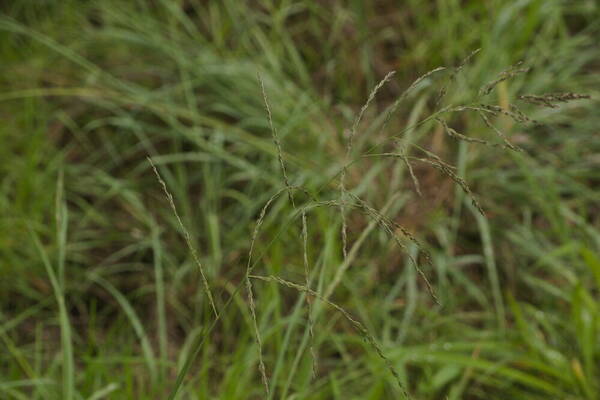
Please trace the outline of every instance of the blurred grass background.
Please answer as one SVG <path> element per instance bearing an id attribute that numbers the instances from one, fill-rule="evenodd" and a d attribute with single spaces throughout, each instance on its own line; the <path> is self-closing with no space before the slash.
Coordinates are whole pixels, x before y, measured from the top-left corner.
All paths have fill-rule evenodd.
<path id="1" fill-rule="evenodd" d="M 600 399 L 600 112 L 600 5 L 595 1 L 322 0 L 220 1 L 180 0 L 12 0 L 0 6 L 0 399 L 162 399 L 173 393 L 177 375 L 190 360 L 176 397 L 182 399 L 386 399 L 403 397 L 386 365 L 340 313 L 311 296 L 315 338 L 311 341 L 304 294 L 273 282 L 253 281 L 257 322 L 271 392 L 266 397 L 261 380 L 251 314 L 243 283 L 252 233 L 264 204 L 284 186 L 257 74 L 262 77 L 291 183 L 321 200 L 336 200 L 350 128 L 373 87 L 390 71 L 396 71 L 365 112 L 354 139 L 353 160 L 346 177 L 347 189 L 417 237 L 421 250 L 409 241 L 403 251 L 363 213 L 348 211 L 349 261 L 344 264 L 340 231 L 343 222 L 337 209 L 313 206 L 307 214 L 307 251 L 312 289 L 336 302 L 367 328 L 399 374 L 403 386 L 413 399 Z M 436 99 L 452 70 L 432 74 L 411 91 L 382 131 L 387 109 L 417 77 L 439 66 L 454 67 L 477 48 L 481 48 L 449 86 L 443 104 L 471 104 L 479 88 L 521 59 L 531 71 L 500 83 L 485 100 L 506 108 L 520 94 L 575 92 L 591 95 L 591 100 L 566 103 L 555 109 L 519 104 L 528 115 L 544 124 L 517 124 L 502 115 L 493 121 L 523 153 L 452 139 L 433 121 L 417 123 L 436 113 Z M 304 284 L 301 227 L 287 196 L 280 196 L 270 205 L 254 247 L 253 272 Z M 359 156 L 404 148 L 412 157 L 420 156 L 417 144 L 457 167 L 487 214 L 482 217 L 454 181 L 431 167 L 414 164 L 423 196 L 417 196 L 405 164 L 396 159 Z M 217 323 L 181 229 L 146 157 L 156 164 L 203 264 L 220 316 Z M 459 112 L 445 118 L 453 128 L 469 137 L 498 141 L 476 113 Z M 420 265 L 441 302 L 435 303 L 410 262 L 427 250 L 433 263 Z M 317 376 L 312 376 L 311 343 L 318 355 Z M 298 205 L 310 199 L 296 191 Z"/>

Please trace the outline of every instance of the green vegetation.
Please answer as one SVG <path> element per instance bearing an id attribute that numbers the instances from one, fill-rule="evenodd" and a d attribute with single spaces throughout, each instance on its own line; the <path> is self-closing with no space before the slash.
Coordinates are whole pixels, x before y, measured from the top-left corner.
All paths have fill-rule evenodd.
<path id="1" fill-rule="evenodd" d="M 600 399 L 600 114 L 600 5 L 595 1 L 321 0 L 211 1 L 189 0 L 14 0 L 0 4 L 0 386 L 1 399 L 452 399 Z"/>

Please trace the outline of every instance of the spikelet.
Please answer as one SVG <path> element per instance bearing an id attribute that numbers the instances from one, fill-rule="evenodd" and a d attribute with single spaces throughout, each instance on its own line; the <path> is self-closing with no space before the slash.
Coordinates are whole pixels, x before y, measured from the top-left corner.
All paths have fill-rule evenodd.
<path id="1" fill-rule="evenodd" d="M 503 71 L 497 75 L 496 79 L 486 84 L 480 88 L 479 97 L 487 95 L 500 83 L 513 77 L 521 74 L 526 73 L 531 69 L 527 67 L 523 68 L 518 68 L 524 63 L 521 61 L 516 64 Z"/>
<path id="2" fill-rule="evenodd" d="M 479 111 L 479 114 L 482 119 L 486 125 L 487 126 L 504 142 L 504 147 L 514 151 L 523 151 L 521 148 L 511 143 L 505 135 L 494 125 L 492 123 L 489 119 L 485 114 L 484 112 Z"/>
<path id="3" fill-rule="evenodd" d="M 465 66 L 476 54 L 480 52 L 480 47 L 471 52 L 458 66 L 454 68 L 448 79 L 447 84 L 442 87 L 440 91 L 436 100 L 436 107 L 440 103 L 445 96 L 446 95 L 448 86 L 454 81 L 456 77 L 462 70 Z"/>
<path id="4" fill-rule="evenodd" d="M 472 143 L 476 143 L 491 146 L 495 146 L 496 144 L 480 139 L 469 137 L 458 132 L 454 129 L 448 126 L 447 122 L 441 118 L 434 118 L 443 126 L 444 130 L 450 137 Z"/>
<path id="5" fill-rule="evenodd" d="M 555 103 L 564 103 L 569 102 L 574 100 L 585 99 L 590 99 L 591 96 L 584 94 L 580 94 L 568 92 L 566 93 L 559 93 L 539 95 L 521 95 L 517 98 L 529 103 L 545 107 L 552 108 L 558 108 L 558 105 Z"/>

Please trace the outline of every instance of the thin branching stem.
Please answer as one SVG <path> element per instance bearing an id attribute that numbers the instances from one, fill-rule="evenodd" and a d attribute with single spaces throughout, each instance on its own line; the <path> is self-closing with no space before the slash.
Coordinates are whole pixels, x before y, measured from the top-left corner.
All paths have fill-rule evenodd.
<path id="1" fill-rule="evenodd" d="M 160 184 L 179 225 L 191 254 L 194 261 L 200 272 L 204 287 L 212 309 L 217 318 L 219 314 L 216 307 L 208 281 L 202 264 L 200 260 L 195 247 L 192 242 L 189 232 L 184 225 L 180 217 L 174 202 L 173 196 L 171 194 L 168 190 L 166 183 L 162 178 L 157 168 L 151 158 L 152 157 L 147 157 L 147 158 L 155 174 L 157 179 Z"/>
<path id="2" fill-rule="evenodd" d="M 260 74 L 257 71 L 257 77 L 259 81 L 264 102 L 267 113 L 268 120 L 272 135 L 273 141 L 276 147 L 278 159 L 283 177 L 284 183 L 287 189 L 290 202 L 295 208 L 295 204 L 293 194 L 287 174 L 286 168 L 283 156 L 283 152 L 280 140 L 276 129 L 273 122 L 272 114 L 263 80 Z"/>
<path id="3" fill-rule="evenodd" d="M 359 333 L 374 349 L 378 355 L 385 363 L 391 373 L 394 377 L 405 399 L 409 399 L 411 398 L 406 390 L 396 369 L 391 361 L 384 353 L 381 347 L 363 324 L 352 316 L 351 314 L 342 307 L 330 300 L 322 296 L 318 293 L 303 285 L 298 284 L 273 275 L 266 276 L 254 275 L 250 275 L 250 278 L 269 282 L 273 282 L 296 290 L 310 295 L 330 306 L 343 315 Z"/>

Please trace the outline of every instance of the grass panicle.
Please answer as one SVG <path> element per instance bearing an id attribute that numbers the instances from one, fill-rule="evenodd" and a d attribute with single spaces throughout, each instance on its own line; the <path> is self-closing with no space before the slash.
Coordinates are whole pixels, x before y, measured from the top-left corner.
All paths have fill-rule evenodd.
<path id="1" fill-rule="evenodd" d="M 166 183 L 162 178 L 151 157 L 148 156 L 147 159 L 150 164 L 157 179 L 160 184 L 175 217 L 184 236 L 186 243 L 194 261 L 200 272 L 202 280 L 210 305 L 215 316 L 218 317 L 219 313 L 218 313 L 206 275 L 202 264 L 197 253 L 196 249 L 191 240 L 191 236 L 183 223 L 175 205 L 173 197 L 168 190 Z"/>

